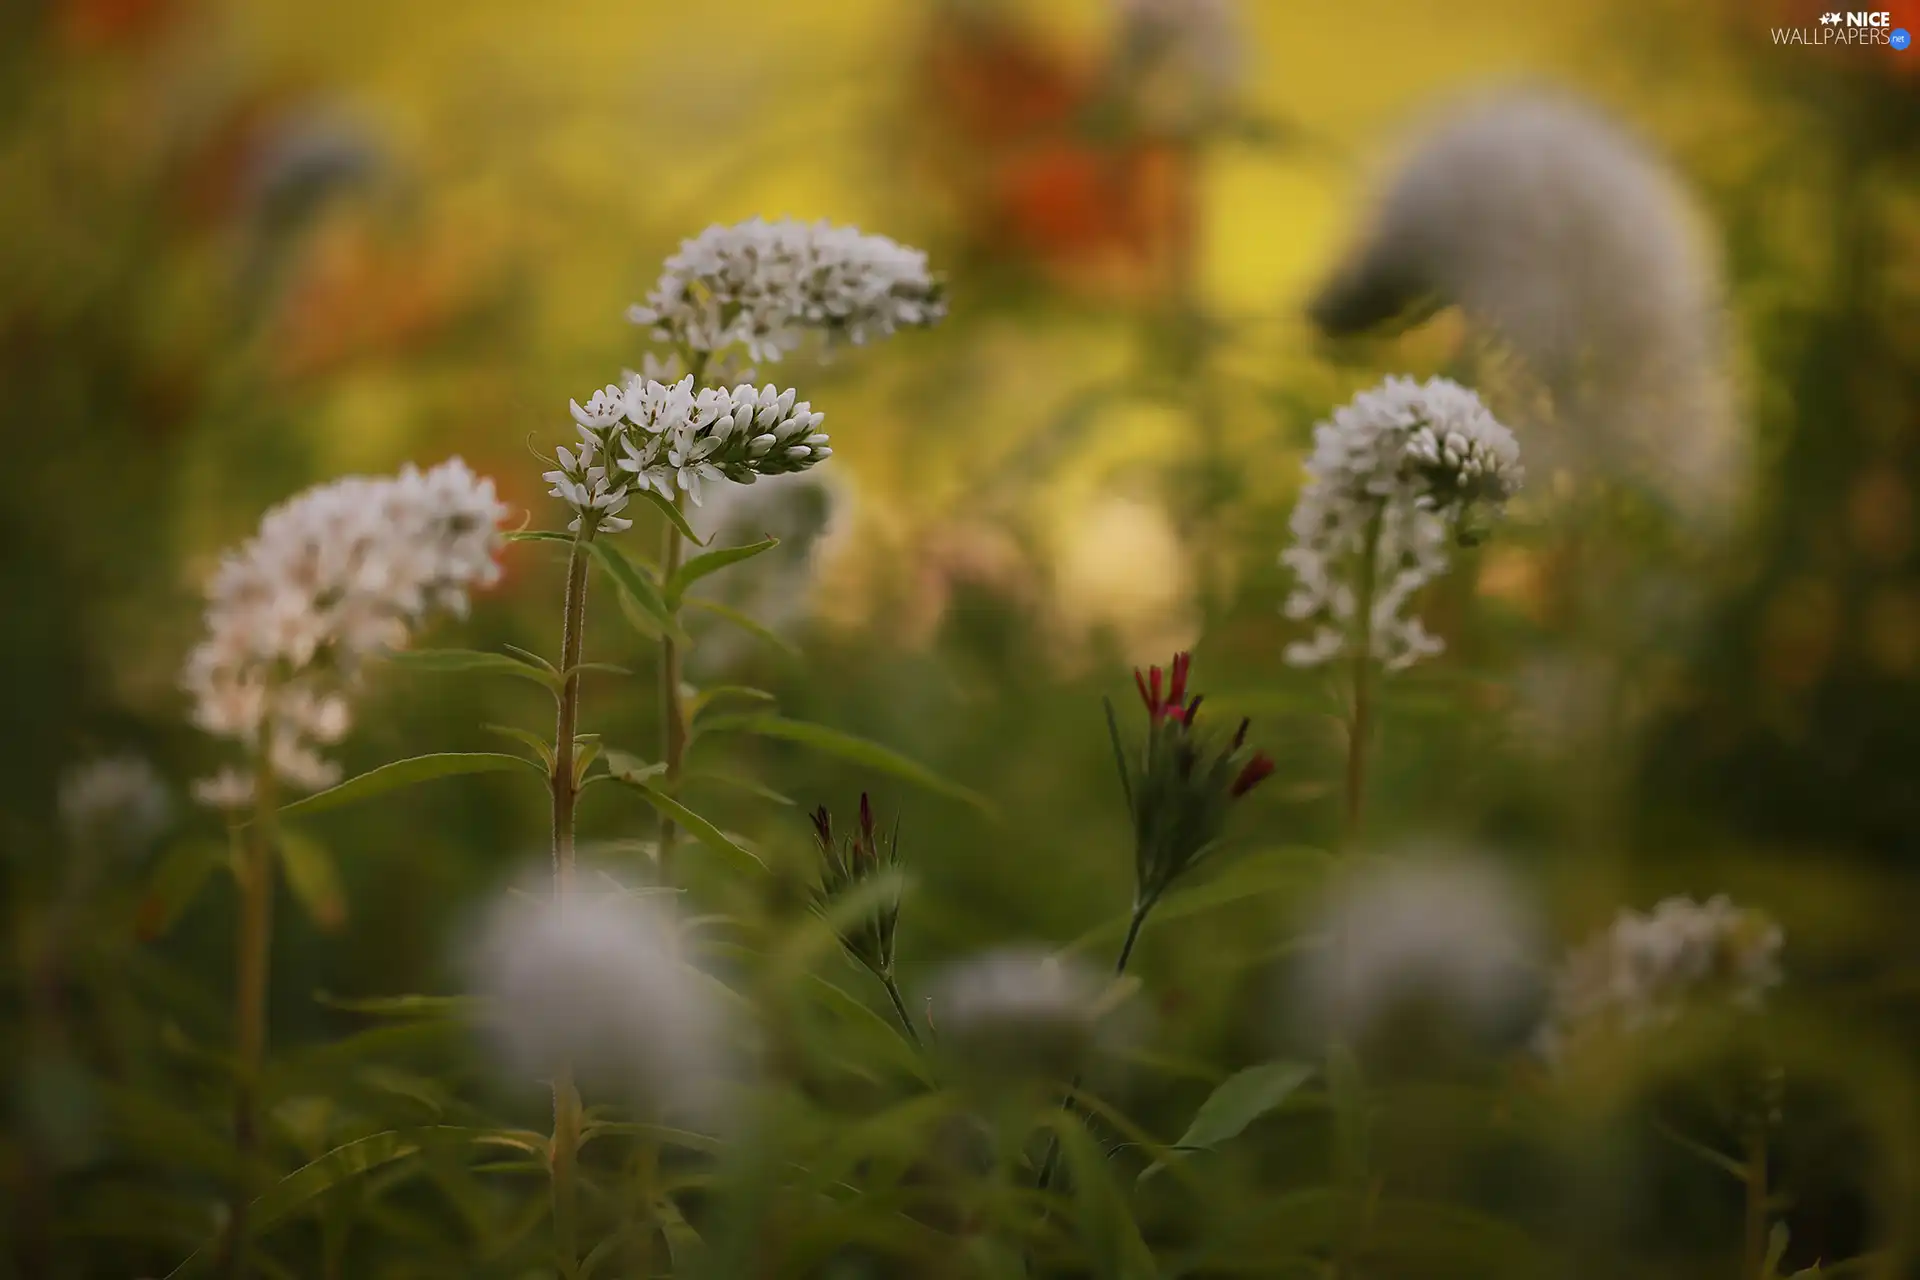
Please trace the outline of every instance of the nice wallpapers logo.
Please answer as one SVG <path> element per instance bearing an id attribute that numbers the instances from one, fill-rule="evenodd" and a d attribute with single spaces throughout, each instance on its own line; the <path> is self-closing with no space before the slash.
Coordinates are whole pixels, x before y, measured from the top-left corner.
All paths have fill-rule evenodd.
<path id="1" fill-rule="evenodd" d="M 1894 26 L 1891 13 L 1884 11 L 1828 11 L 1821 14 L 1817 24 L 1804 27 L 1775 27 L 1771 32 L 1774 45 L 1848 46 L 1866 47 L 1882 46 L 1904 52 L 1912 42 L 1907 28 Z"/>

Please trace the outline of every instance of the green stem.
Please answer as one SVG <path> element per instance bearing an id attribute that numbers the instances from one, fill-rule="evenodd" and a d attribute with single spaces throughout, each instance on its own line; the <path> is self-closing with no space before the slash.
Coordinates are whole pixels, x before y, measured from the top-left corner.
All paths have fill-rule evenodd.
<path id="1" fill-rule="evenodd" d="M 575 815 L 578 792 L 574 766 L 588 561 L 586 548 L 594 533 L 586 518 L 569 551 L 564 602 L 561 669 L 565 674 L 558 704 L 550 781 L 552 825 L 551 844 L 555 899 L 563 913 L 573 887 L 575 868 Z M 581 1123 L 580 1102 L 569 1064 L 563 1064 L 552 1079 L 553 1134 L 550 1152 L 550 1177 L 555 1250 L 561 1277 L 573 1277 L 578 1261 L 576 1163 Z"/>
<path id="2" fill-rule="evenodd" d="M 1769 1280 L 1767 1264 L 1769 1226 L 1768 1217 L 1768 1146 L 1765 1123 L 1755 1123 L 1749 1133 L 1745 1186 L 1745 1265 L 1743 1276 L 1748 1280 Z"/>
<path id="3" fill-rule="evenodd" d="M 1361 835 L 1366 781 L 1366 754 L 1372 726 L 1371 677 L 1374 597 L 1377 586 L 1377 559 L 1385 509 L 1376 512 L 1368 525 L 1355 591 L 1355 613 L 1351 660 L 1352 701 L 1348 732 L 1344 801 L 1344 842 L 1349 849 L 1357 846 Z"/>
<path id="4" fill-rule="evenodd" d="M 660 655 L 660 697 L 662 713 L 662 759 L 665 765 L 664 781 L 668 794 L 676 796 L 689 735 L 685 705 L 681 690 L 683 656 L 681 648 L 672 636 L 662 632 Z M 673 522 L 669 521 L 664 528 L 661 559 L 663 584 L 669 582 L 683 563 L 684 546 L 681 534 Z M 658 865 L 662 885 L 673 885 L 672 858 L 678 828 L 662 813 L 658 820 Z M 676 495 L 675 506 L 683 506 L 683 497 Z"/>
<path id="5" fill-rule="evenodd" d="M 1349 859 L 1358 852 L 1362 838 L 1367 778 L 1367 750 L 1372 732 L 1373 601 L 1377 588 L 1377 561 L 1384 520 L 1384 507 L 1376 510 L 1367 527 L 1355 585 L 1355 612 L 1350 659 L 1351 697 L 1343 803 L 1342 847 Z M 1364 1150 L 1356 1149 L 1342 1156 L 1344 1187 L 1347 1198 L 1336 1231 L 1332 1276 L 1337 1280 L 1354 1275 L 1360 1207 L 1364 1201 L 1366 1174 Z M 1345 983 L 1346 939 L 1337 932 L 1327 940 L 1334 962 L 1337 983 Z M 1337 1036 L 1328 1041 L 1327 1068 L 1330 1080 L 1345 1049 Z M 1354 1115 L 1335 1117 L 1343 1133 L 1356 1132 L 1362 1118 Z M 1356 1098 L 1349 1105 L 1360 1106 Z"/>
<path id="6" fill-rule="evenodd" d="M 270 724 L 262 728 L 255 786 L 255 819 L 239 848 L 235 869 L 240 895 L 236 942 L 235 1047 L 236 1075 L 233 1127 L 240 1167 L 231 1203 L 225 1255 L 225 1274 L 233 1280 L 241 1280 L 249 1270 L 251 1178 L 260 1147 L 260 1088 L 264 1065 L 274 889 L 273 860 L 277 806 L 275 781 L 269 760 Z"/>
<path id="7" fill-rule="evenodd" d="M 923 1040 L 910 1014 L 896 980 L 891 973 L 882 975 L 882 982 L 900 1022 L 909 1037 L 916 1046 L 923 1046 Z"/>
<path id="8" fill-rule="evenodd" d="M 1136 901 L 1126 934 L 1116 959 L 1113 972 L 1116 978 L 1124 974 L 1146 919 L 1158 898 L 1157 897 Z M 1036 1184 L 1038 1189 L 1046 1190 L 1056 1172 L 1060 1151 L 1059 1137 L 1057 1133 L 1050 1139 Z M 1061 1104 L 1063 1109 L 1074 1110 L 1074 1095 L 1080 1087 L 1084 1076 L 1076 1074 L 1070 1083 Z"/>

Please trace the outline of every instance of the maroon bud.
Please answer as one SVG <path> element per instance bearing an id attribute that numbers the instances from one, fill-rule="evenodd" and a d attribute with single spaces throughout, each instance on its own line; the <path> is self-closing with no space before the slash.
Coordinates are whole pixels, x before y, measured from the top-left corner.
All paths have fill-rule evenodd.
<path id="1" fill-rule="evenodd" d="M 1196 694 L 1186 708 L 1182 717 L 1183 723 L 1190 728 L 1193 724 L 1195 717 L 1203 699 L 1203 695 Z"/>
<path id="2" fill-rule="evenodd" d="M 1183 651 L 1176 654 L 1172 661 L 1171 683 L 1167 699 L 1167 705 L 1178 707 L 1184 702 L 1191 657 L 1190 653 Z"/>
<path id="3" fill-rule="evenodd" d="M 1154 708 L 1154 701 L 1149 692 L 1145 678 L 1141 671 L 1137 667 L 1134 672 L 1136 683 L 1142 702 L 1151 713 Z"/>
<path id="4" fill-rule="evenodd" d="M 868 793 L 862 791 L 860 799 L 860 824 L 863 835 L 870 843 L 873 837 L 874 825 L 873 814 Z"/>
<path id="5" fill-rule="evenodd" d="M 1238 727 L 1232 741 L 1232 749 L 1236 751 L 1242 747 L 1250 726 L 1250 719 L 1243 718 Z"/>
<path id="6" fill-rule="evenodd" d="M 1274 762 L 1263 752 L 1258 752 L 1242 769 L 1230 788 L 1230 797 L 1235 798 L 1241 797 L 1275 771 Z"/>
<path id="7" fill-rule="evenodd" d="M 830 813 L 824 804 L 817 807 L 811 817 L 817 838 L 823 846 L 830 848 L 832 843 Z"/>

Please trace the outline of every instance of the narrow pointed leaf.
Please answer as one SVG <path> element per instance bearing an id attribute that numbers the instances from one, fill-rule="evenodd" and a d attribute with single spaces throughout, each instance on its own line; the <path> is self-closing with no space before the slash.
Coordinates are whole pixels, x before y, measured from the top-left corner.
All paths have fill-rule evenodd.
<path id="1" fill-rule="evenodd" d="M 650 575 L 635 564 L 621 551 L 607 541 L 595 541 L 587 545 L 594 558 L 621 590 L 661 631 L 682 643 L 686 643 L 686 637 L 673 613 Z"/>
<path id="2" fill-rule="evenodd" d="M 691 700 L 688 707 L 689 719 L 696 720 L 706 711 L 720 702 L 727 701 L 755 702 L 771 704 L 776 701 L 775 695 L 764 690 L 747 686 L 721 685 L 699 691 Z"/>
<path id="3" fill-rule="evenodd" d="M 457 775 L 525 770 L 539 776 L 545 776 L 539 766 L 520 756 L 503 753 L 440 753 L 420 756 L 390 763 L 345 781 L 332 788 L 283 806 L 280 812 L 283 816 L 315 813 L 376 796 L 420 782 Z"/>
<path id="4" fill-rule="evenodd" d="M 385 997 L 353 998 L 337 997 L 325 992 L 316 992 L 315 1001 L 328 1008 L 386 1018 L 471 1020 L 478 1017 L 482 1005 L 477 997 L 463 995 L 447 996 L 412 994 Z"/>
<path id="5" fill-rule="evenodd" d="M 526 730 L 511 726 L 487 724 L 481 727 L 487 730 L 508 737 L 528 747 L 534 754 L 541 768 L 550 774 L 552 769 L 553 758 L 550 744 L 538 735 Z"/>
<path id="6" fill-rule="evenodd" d="M 389 663 L 404 670 L 440 673 L 467 672 L 513 676 L 534 682 L 551 691 L 558 689 L 558 682 L 554 674 L 517 657 L 502 653 L 456 649 L 426 649 L 422 650 L 400 650 L 386 655 Z"/>
<path id="7" fill-rule="evenodd" d="M 798 803 L 790 797 L 750 778 L 722 771 L 706 770 L 693 770 L 684 775 L 687 779 L 710 782 L 743 791 L 766 801 L 788 807 L 793 807 Z"/>
<path id="8" fill-rule="evenodd" d="M 213 840 L 192 839 L 174 845 L 156 865 L 137 909 L 135 928 L 141 940 L 151 941 L 165 935 L 196 898 L 213 869 L 227 864 L 228 854 L 224 845 Z"/>
<path id="9" fill-rule="evenodd" d="M 689 833 L 700 843 L 734 864 L 755 871 L 765 870 L 764 863 L 755 855 L 737 844 L 710 822 L 680 803 L 637 772 L 613 772 L 612 776 L 640 793 L 656 810 Z M 612 760 L 610 756 L 608 768 L 612 769 Z"/>
<path id="10" fill-rule="evenodd" d="M 675 503 L 669 501 L 650 488 L 641 491 L 640 496 L 661 512 L 687 540 L 698 546 L 705 545 L 696 534 L 684 514 Z"/>
<path id="11" fill-rule="evenodd" d="M 713 550 L 690 558 L 673 575 L 666 585 L 665 595 L 670 604 L 677 604 L 691 585 L 699 579 L 732 565 L 752 558 L 779 545 L 779 539 L 769 537 L 755 543 Z"/>
<path id="12" fill-rule="evenodd" d="M 501 535 L 504 542 L 540 542 L 570 544 L 575 541 L 575 535 L 569 532 L 537 530 L 520 530 L 506 532 Z"/>
<path id="13" fill-rule="evenodd" d="M 1278 1108 L 1314 1075 L 1311 1065 L 1294 1062 L 1266 1062 L 1246 1069 L 1223 1081 L 1201 1105 L 1184 1134 L 1172 1145 L 1184 1151 L 1209 1150 L 1239 1135 L 1256 1120 Z M 1139 1176 L 1144 1182 L 1164 1166 L 1157 1162 Z"/>
<path id="14" fill-rule="evenodd" d="M 279 853 L 289 886 L 311 920 L 324 932 L 336 931 L 345 924 L 347 916 L 346 898 L 334 860 L 324 845 L 304 832 L 284 830 L 280 833 Z"/>
<path id="15" fill-rule="evenodd" d="M 976 792 L 949 780 L 925 766 L 889 748 L 860 737 L 816 723 L 769 715 L 744 718 L 726 725 L 747 733 L 790 741 L 862 766 L 900 778 L 933 792 L 959 800 L 988 813 L 993 812 L 990 802 Z M 718 723 L 710 722 L 710 728 L 719 728 Z"/>
<path id="16" fill-rule="evenodd" d="M 1141 1235 L 1127 1200 L 1113 1181 L 1103 1153 L 1078 1117 L 1061 1111 L 1055 1120 L 1078 1211 L 1078 1226 L 1094 1274 L 1104 1280 L 1157 1280 L 1158 1272 L 1152 1256 Z"/>
<path id="17" fill-rule="evenodd" d="M 793 657 L 799 657 L 799 651 L 792 643 L 742 611 L 719 602 L 701 597 L 691 597 L 684 602 L 687 607 L 701 611 L 725 621 L 746 632 L 784 654 Z"/>

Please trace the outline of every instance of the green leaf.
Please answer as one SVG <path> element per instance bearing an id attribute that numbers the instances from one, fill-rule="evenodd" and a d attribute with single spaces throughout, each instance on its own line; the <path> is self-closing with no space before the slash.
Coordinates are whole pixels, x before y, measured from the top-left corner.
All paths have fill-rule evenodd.
<path id="1" fill-rule="evenodd" d="M 490 724 L 480 726 L 484 729 L 510 738 L 523 744 L 533 751 L 541 768 L 550 775 L 552 770 L 552 751 L 548 742 L 537 734 L 515 727 Z"/>
<path id="2" fill-rule="evenodd" d="M 663 633 L 682 643 L 687 643 L 687 638 L 671 608 L 663 598 L 651 576 L 633 562 L 610 542 L 598 541 L 587 544 L 589 551 L 629 600 Z"/>
<path id="3" fill-rule="evenodd" d="M 136 912 L 135 933 L 142 941 L 153 941 L 165 935 L 198 895 L 208 875 L 217 867 L 229 865 L 229 852 L 221 842 L 193 838 L 173 845 L 152 871 Z"/>
<path id="4" fill-rule="evenodd" d="M 761 799 L 787 807 L 794 807 L 797 802 L 790 797 L 749 778 L 721 771 L 709 770 L 693 770 L 684 775 L 689 780 L 707 781 L 744 791 Z"/>
<path id="5" fill-rule="evenodd" d="M 1319 883 L 1329 859 L 1324 851 L 1303 846 L 1253 851 L 1221 867 L 1215 875 L 1166 894 L 1153 907 L 1148 923 L 1161 924 L 1270 894 L 1297 890 Z M 1062 949 L 1071 953 L 1116 940 L 1124 934 L 1131 914 L 1119 914 L 1074 939 Z"/>
<path id="6" fill-rule="evenodd" d="M 1110 1176 L 1105 1157 L 1080 1120 L 1068 1112 L 1058 1112 L 1054 1118 L 1078 1210 L 1078 1226 L 1094 1274 L 1106 1280 L 1157 1280 L 1159 1273 L 1126 1200 Z"/>
<path id="7" fill-rule="evenodd" d="M 696 534 L 677 504 L 661 496 L 655 490 L 648 488 L 640 491 L 640 496 L 661 512 L 687 540 L 698 546 L 705 545 Z"/>
<path id="8" fill-rule="evenodd" d="M 575 541 L 575 535 L 569 532 L 532 530 L 518 530 L 502 533 L 501 538 L 507 542 L 541 542 L 571 544 Z"/>
<path id="9" fill-rule="evenodd" d="M 613 771 L 613 757 L 610 753 L 608 762 L 611 776 L 635 789 L 658 811 L 675 824 L 684 829 L 703 845 L 738 866 L 755 871 L 765 871 L 765 865 L 757 856 L 737 844 L 710 822 L 686 807 L 657 787 L 639 771 Z"/>
<path id="10" fill-rule="evenodd" d="M 569 669 L 564 675 L 575 675 L 594 672 L 625 676 L 632 676 L 633 672 L 628 668 L 616 664 L 603 662 L 582 662 Z"/>
<path id="11" fill-rule="evenodd" d="M 701 690 L 688 702 L 688 719 L 697 721 L 703 711 L 722 701 L 731 700 L 771 703 L 776 701 L 775 695 L 764 690 L 747 686 L 731 685 L 720 685 Z"/>
<path id="12" fill-rule="evenodd" d="M 314 994 L 315 1001 L 326 1008 L 387 1018 L 472 1020 L 477 1017 L 482 1005 L 478 997 L 471 996 L 438 996 L 415 994 L 365 998 L 343 998 L 321 991 Z"/>
<path id="13" fill-rule="evenodd" d="M 544 776 L 538 765 L 520 756 L 503 753 L 440 753 L 419 756 L 383 765 L 328 789 L 283 806 L 280 811 L 283 816 L 324 811 L 428 780 L 468 774 L 525 770 Z"/>
<path id="14" fill-rule="evenodd" d="M 689 587 L 699 579 L 732 565 L 754 557 L 779 545 L 779 539 L 768 537 L 755 543 L 710 551 L 689 559 L 676 570 L 666 584 L 665 595 L 669 604 L 678 604 Z"/>
<path id="15" fill-rule="evenodd" d="M 1172 1145 L 1186 1151 L 1211 1149 L 1241 1134 L 1252 1122 L 1276 1109 L 1314 1075 L 1313 1066 L 1295 1062 L 1269 1062 L 1242 1070 L 1221 1083 L 1201 1105 L 1184 1134 Z M 1164 1167 L 1156 1161 L 1139 1176 L 1142 1183 Z"/>
<path id="16" fill-rule="evenodd" d="M 335 863 L 325 846 L 307 834 L 283 828 L 280 834 L 279 853 L 289 886 L 314 924 L 324 932 L 334 932 L 344 925 L 347 915 L 345 895 Z"/>
<path id="17" fill-rule="evenodd" d="M 989 814 L 993 811 L 991 803 L 974 791 L 950 781 L 923 765 L 887 747 L 824 725 L 771 715 L 742 718 L 727 725 L 758 736 L 787 740 L 880 772 L 898 777 L 936 793 L 959 800 Z"/>
<path id="18" fill-rule="evenodd" d="M 794 645 L 744 612 L 720 602 L 701 597 L 693 597 L 685 600 L 685 606 L 711 615 L 727 622 L 760 640 L 789 657 L 799 657 L 799 651 Z"/>
<path id="19" fill-rule="evenodd" d="M 550 691 L 558 691 L 559 683 L 554 674 L 517 657 L 502 653 L 455 649 L 396 650 L 387 655 L 387 662 L 406 670 L 433 672 L 474 672 L 515 676 L 539 684 Z"/>
<path id="20" fill-rule="evenodd" d="M 667 767 L 664 762 L 649 762 L 628 753 L 615 750 L 607 750 L 604 754 L 609 776 L 616 780 L 633 783 L 643 783 L 665 773 Z"/>

